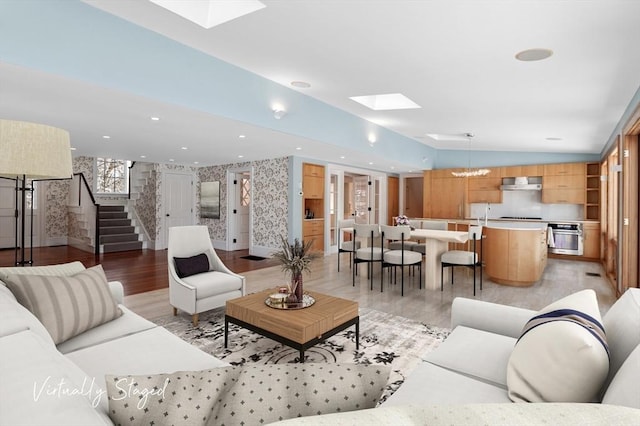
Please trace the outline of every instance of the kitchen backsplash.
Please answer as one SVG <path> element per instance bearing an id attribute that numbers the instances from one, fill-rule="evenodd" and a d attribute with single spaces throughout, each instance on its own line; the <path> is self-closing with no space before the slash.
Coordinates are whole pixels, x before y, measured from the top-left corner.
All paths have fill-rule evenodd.
<path id="1" fill-rule="evenodd" d="M 584 219 L 584 206 L 573 204 L 544 204 L 541 200 L 541 191 L 503 191 L 503 202 L 500 204 L 489 204 L 488 219 L 498 219 L 502 217 L 536 217 L 545 220 L 570 220 L 572 221 Z M 485 216 L 486 203 L 472 203 L 470 206 L 470 217 L 475 218 L 481 218 Z"/>

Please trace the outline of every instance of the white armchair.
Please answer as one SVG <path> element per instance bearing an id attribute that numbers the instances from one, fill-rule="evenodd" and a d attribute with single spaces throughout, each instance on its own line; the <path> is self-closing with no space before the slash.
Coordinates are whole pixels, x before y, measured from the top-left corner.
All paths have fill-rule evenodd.
<path id="1" fill-rule="evenodd" d="M 169 228 L 168 245 L 168 262 L 170 303 L 173 307 L 173 312 L 176 316 L 178 309 L 191 314 L 194 326 L 198 325 L 198 314 L 224 305 L 227 300 L 245 295 L 245 278 L 229 270 L 221 261 L 213 248 L 207 226 L 182 226 Z M 180 273 L 176 267 L 175 258 L 182 258 L 182 262 L 192 257 L 205 253 L 208 260 L 208 270 L 202 267 L 202 262 L 198 262 L 200 269 L 205 269 L 204 271 L 187 276 L 180 277 L 184 272 Z"/>

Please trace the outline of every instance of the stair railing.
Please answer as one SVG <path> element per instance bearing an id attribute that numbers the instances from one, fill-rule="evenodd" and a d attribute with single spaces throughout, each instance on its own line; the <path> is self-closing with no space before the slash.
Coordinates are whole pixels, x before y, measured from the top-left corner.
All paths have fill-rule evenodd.
<path id="1" fill-rule="evenodd" d="M 132 180 L 133 167 L 135 166 L 136 162 L 137 161 L 132 161 L 130 166 L 127 168 L 129 168 L 128 179 L 128 199 L 131 199 L 131 183 L 133 179 Z"/>
<path id="2" fill-rule="evenodd" d="M 73 176 L 72 186 L 77 181 L 78 192 L 70 191 L 70 204 L 82 207 L 83 205 L 83 200 L 89 199 L 91 204 L 94 208 L 95 213 L 94 228 L 94 252 L 97 256 L 100 252 L 100 228 L 99 224 L 100 208 L 100 204 L 97 203 L 90 187 L 83 173 L 74 173 Z"/>

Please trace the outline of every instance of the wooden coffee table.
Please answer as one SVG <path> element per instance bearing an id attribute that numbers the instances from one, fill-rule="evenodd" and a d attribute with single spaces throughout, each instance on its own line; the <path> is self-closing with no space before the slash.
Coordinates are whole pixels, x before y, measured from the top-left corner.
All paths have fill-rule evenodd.
<path id="1" fill-rule="evenodd" d="M 290 310 L 275 309 L 266 305 L 265 300 L 277 290 L 272 289 L 226 301 L 225 326 L 225 349 L 228 343 L 228 326 L 230 322 L 298 350 L 300 354 L 300 362 L 304 362 L 304 351 L 320 342 L 355 324 L 356 338 L 356 349 L 359 349 L 359 315 L 357 302 L 315 292 L 307 292 L 316 300 L 313 305 L 304 309 Z"/>

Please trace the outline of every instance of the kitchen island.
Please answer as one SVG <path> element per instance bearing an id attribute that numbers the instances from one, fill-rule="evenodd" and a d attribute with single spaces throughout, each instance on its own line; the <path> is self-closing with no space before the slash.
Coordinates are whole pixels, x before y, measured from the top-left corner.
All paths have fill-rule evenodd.
<path id="1" fill-rule="evenodd" d="M 483 259 L 485 266 L 485 273 L 493 282 L 504 285 L 525 287 L 532 285 L 540 279 L 547 263 L 547 224 L 538 222 L 499 222 L 489 221 L 483 232 L 486 244 L 484 248 Z"/>

